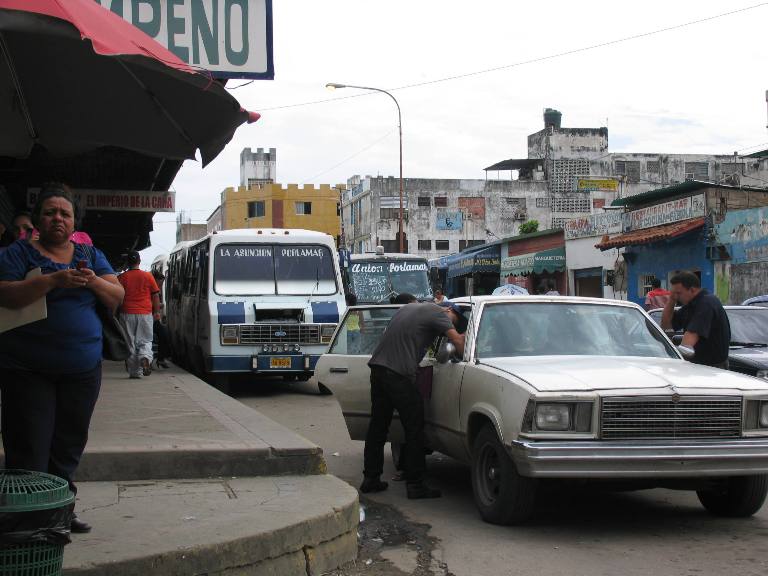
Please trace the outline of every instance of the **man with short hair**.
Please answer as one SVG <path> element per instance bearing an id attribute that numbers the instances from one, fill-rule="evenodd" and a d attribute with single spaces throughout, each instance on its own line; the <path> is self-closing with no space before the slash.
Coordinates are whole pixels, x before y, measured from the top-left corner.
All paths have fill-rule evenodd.
<path id="1" fill-rule="evenodd" d="M 646 310 L 650 310 L 658 308 L 664 308 L 669 300 L 670 298 L 670 291 L 661 288 L 661 282 L 658 278 L 654 278 L 651 282 L 652 289 L 646 294 L 645 302 L 644 305 Z"/>
<path id="2" fill-rule="evenodd" d="M 458 354 L 463 355 L 465 338 L 455 328 L 464 320 L 460 309 L 455 303 L 447 302 L 440 306 L 430 302 L 420 303 L 412 301 L 401 308 L 392 318 L 369 362 L 371 373 L 371 418 L 364 448 L 364 480 L 360 488 L 363 493 L 386 490 L 388 484 L 379 479 L 383 471 L 384 449 L 394 409 L 398 411 L 401 423 L 405 432 L 405 445 L 401 460 L 405 473 L 408 499 L 435 498 L 441 495 L 440 491 L 426 486 L 422 480 L 426 465 L 424 451 L 424 411 L 423 400 L 416 385 L 416 376 L 419 364 L 430 345 L 438 335 L 444 334 L 454 345 Z"/>
<path id="3" fill-rule="evenodd" d="M 728 357 L 730 341 L 730 327 L 727 315 L 718 298 L 700 287 L 700 281 L 697 275 L 687 271 L 676 273 L 670 280 L 671 290 L 670 298 L 663 310 L 661 325 L 664 330 L 685 330 L 681 344 L 694 350 L 692 362 L 720 368 L 728 369 Z M 675 310 L 677 304 L 682 306 Z"/>

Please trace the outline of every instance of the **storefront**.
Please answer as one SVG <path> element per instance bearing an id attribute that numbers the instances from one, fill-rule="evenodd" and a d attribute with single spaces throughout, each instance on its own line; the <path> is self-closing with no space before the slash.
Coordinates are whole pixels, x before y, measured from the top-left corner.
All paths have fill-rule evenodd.
<path id="1" fill-rule="evenodd" d="M 448 258 L 446 278 L 446 293 L 451 297 L 474 295 L 490 295 L 499 284 L 500 272 L 500 243 L 494 243 L 475 249 L 471 252 L 465 251 Z"/>
<path id="2" fill-rule="evenodd" d="M 500 275 L 502 282 L 513 283 L 525 288 L 532 294 L 554 291 L 567 295 L 566 256 L 563 231 L 559 229 L 523 235 L 506 240 L 502 245 L 502 252 L 503 256 L 501 260 Z"/>
<path id="3" fill-rule="evenodd" d="M 622 213 L 618 209 L 567 220 L 564 226 L 567 269 L 569 294 L 577 296 L 626 299 L 625 269 L 621 254 L 623 247 L 603 251 L 595 249 L 596 240 L 604 235 L 620 233 L 622 229 Z"/>

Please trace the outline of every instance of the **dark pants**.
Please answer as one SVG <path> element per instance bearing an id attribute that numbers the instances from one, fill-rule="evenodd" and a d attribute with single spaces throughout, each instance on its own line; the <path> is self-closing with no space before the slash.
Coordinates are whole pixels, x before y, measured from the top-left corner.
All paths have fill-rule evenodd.
<path id="1" fill-rule="evenodd" d="M 408 483 L 422 483 L 425 466 L 424 441 L 424 413 L 423 400 L 413 380 L 383 367 L 373 366 L 371 370 L 371 392 L 372 412 L 364 449 L 364 477 L 378 478 L 383 472 L 384 449 L 394 410 L 398 411 L 401 423 L 405 432 L 405 445 L 400 459 Z"/>
<path id="2" fill-rule="evenodd" d="M 153 332 L 157 347 L 157 352 L 156 357 L 157 361 L 163 361 L 166 359 L 171 357 L 170 340 L 167 326 L 158 320 L 153 320 Z"/>
<path id="3" fill-rule="evenodd" d="M 95 369 L 75 374 L 47 374 L 19 371 L 8 371 L 3 375 L 1 416 L 6 469 L 22 469 L 53 474 L 68 481 L 72 491 L 77 492 L 72 480 L 86 444 L 91 417 L 98 397 L 101 381 L 101 363 Z"/>

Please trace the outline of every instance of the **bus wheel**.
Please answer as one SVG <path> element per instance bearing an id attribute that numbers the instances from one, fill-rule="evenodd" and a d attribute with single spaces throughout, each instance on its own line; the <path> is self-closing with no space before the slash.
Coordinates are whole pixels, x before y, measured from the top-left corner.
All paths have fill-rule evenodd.
<path id="1" fill-rule="evenodd" d="M 311 378 L 312 374 L 308 373 L 303 373 L 298 375 L 298 380 L 303 382 L 307 381 Z"/>
<path id="2" fill-rule="evenodd" d="M 231 380 L 229 374 L 212 374 L 211 377 L 211 385 L 217 390 L 225 394 L 229 395 L 231 391 Z"/>
<path id="3" fill-rule="evenodd" d="M 284 374 L 282 377 L 284 381 L 288 382 L 292 382 L 297 380 L 297 376 L 294 374 Z"/>

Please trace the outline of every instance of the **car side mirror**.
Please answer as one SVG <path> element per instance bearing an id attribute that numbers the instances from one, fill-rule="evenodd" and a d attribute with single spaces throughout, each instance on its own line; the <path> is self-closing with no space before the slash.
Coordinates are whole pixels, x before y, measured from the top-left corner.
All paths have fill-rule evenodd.
<path id="1" fill-rule="evenodd" d="M 444 341 L 441 345 L 436 355 L 437 363 L 444 364 L 450 361 L 452 357 L 454 357 L 456 353 L 456 349 L 454 345 L 448 341 Z"/>
<path id="2" fill-rule="evenodd" d="M 683 345 L 678 345 L 677 347 L 679 352 L 680 352 L 685 360 L 691 361 L 693 358 L 695 353 L 693 348 Z"/>

